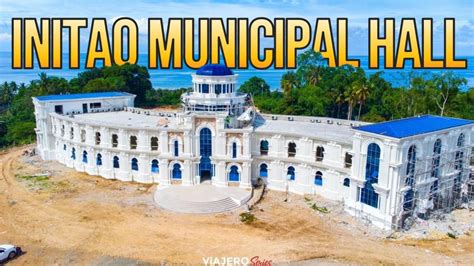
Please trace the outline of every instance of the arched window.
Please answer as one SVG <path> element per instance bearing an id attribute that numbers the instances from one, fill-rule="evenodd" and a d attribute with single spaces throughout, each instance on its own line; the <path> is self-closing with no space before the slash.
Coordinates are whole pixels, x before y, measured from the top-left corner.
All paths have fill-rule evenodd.
<path id="1" fill-rule="evenodd" d="M 151 172 L 154 173 L 159 173 L 159 164 L 158 160 L 154 159 L 153 161 L 152 159 L 151 166 Z"/>
<path id="2" fill-rule="evenodd" d="M 343 185 L 346 187 L 350 187 L 350 179 L 349 178 L 345 178 L 343 182 Z"/>
<path id="3" fill-rule="evenodd" d="M 100 132 L 96 132 L 95 135 L 95 143 L 96 145 L 100 145 L 101 141 L 101 136 Z"/>
<path id="4" fill-rule="evenodd" d="M 287 178 L 290 180 L 294 181 L 295 179 L 295 168 L 291 166 L 287 168 Z"/>
<path id="5" fill-rule="evenodd" d="M 96 159 L 96 164 L 97 166 L 101 166 L 102 164 L 102 155 L 99 153 L 98 152 Z"/>
<path id="6" fill-rule="evenodd" d="M 212 131 L 208 128 L 202 128 L 199 133 L 199 143 L 200 151 L 199 155 L 201 156 L 199 166 L 199 174 L 201 177 L 201 181 L 212 178 L 213 174 L 213 166 L 210 158 L 212 155 Z"/>
<path id="7" fill-rule="evenodd" d="M 406 172 L 405 185 L 411 187 L 406 191 L 404 195 L 404 210 L 407 211 L 413 209 L 414 203 L 413 196 L 414 198 L 414 192 L 413 188 L 415 181 L 416 158 L 416 147 L 417 146 L 413 145 L 409 147 L 407 159 L 407 167 Z"/>
<path id="8" fill-rule="evenodd" d="M 345 166 L 346 168 L 350 168 L 352 165 L 352 158 L 353 156 L 347 152 L 345 154 Z"/>
<path id="9" fill-rule="evenodd" d="M 120 168 L 119 162 L 119 158 L 116 156 L 114 156 L 113 159 L 113 168 Z"/>
<path id="10" fill-rule="evenodd" d="M 178 140 L 175 140 L 174 143 L 174 156 L 178 157 L 179 155 L 179 144 Z"/>
<path id="11" fill-rule="evenodd" d="M 324 147 L 320 146 L 318 146 L 316 152 L 316 161 L 322 161 L 324 157 Z"/>
<path id="12" fill-rule="evenodd" d="M 74 161 L 76 159 L 76 155 L 75 150 L 76 152 L 75 148 L 72 148 L 71 153 L 71 157 Z"/>
<path id="13" fill-rule="evenodd" d="M 314 183 L 317 186 L 322 186 L 323 184 L 323 180 L 322 176 L 323 176 L 322 172 L 318 171 L 317 171 L 315 176 Z"/>
<path id="14" fill-rule="evenodd" d="M 63 146 L 63 150 L 66 151 L 67 149 L 67 145 L 65 143 Z"/>
<path id="15" fill-rule="evenodd" d="M 139 169 L 138 164 L 138 160 L 136 158 L 132 158 L 131 163 L 131 169 L 135 171 L 138 171 Z"/>
<path id="16" fill-rule="evenodd" d="M 378 182 L 380 158 L 381 151 L 379 146 L 375 143 L 371 143 L 368 147 L 367 154 L 366 168 L 365 175 L 365 184 L 363 188 L 359 188 L 360 192 L 360 197 L 359 198 L 362 203 L 366 204 L 375 208 L 378 208 L 378 195 L 373 188 L 372 184 L 377 184 Z"/>
<path id="17" fill-rule="evenodd" d="M 269 150 L 269 144 L 267 140 L 261 140 L 260 143 L 260 154 L 263 155 L 267 155 Z"/>
<path id="18" fill-rule="evenodd" d="M 153 151 L 157 151 L 158 149 L 158 138 L 156 137 L 151 137 L 151 150 Z"/>
<path id="19" fill-rule="evenodd" d="M 406 174 L 405 185 L 412 186 L 413 186 L 414 182 L 415 171 L 416 165 L 416 147 L 417 146 L 413 145 L 409 147 L 407 159 L 407 163 Z"/>
<path id="20" fill-rule="evenodd" d="M 88 154 L 87 151 L 83 151 L 82 158 L 82 162 L 87 164 L 88 160 L 88 156 L 87 158 Z"/>
<path id="21" fill-rule="evenodd" d="M 234 165 L 230 168 L 229 177 L 229 181 L 232 182 L 238 182 L 240 181 L 240 177 L 238 171 L 238 167 Z"/>
<path id="22" fill-rule="evenodd" d="M 135 136 L 130 136 L 130 149 L 134 150 L 137 149 L 137 137 Z"/>
<path id="23" fill-rule="evenodd" d="M 268 168 L 266 164 L 261 164 L 260 167 L 259 176 L 262 177 L 268 177 Z"/>
<path id="24" fill-rule="evenodd" d="M 238 143 L 234 142 L 232 144 L 232 158 L 237 158 L 237 144 Z"/>
<path id="25" fill-rule="evenodd" d="M 442 143 L 441 139 L 437 139 L 435 142 L 433 149 L 432 167 L 431 176 L 432 178 L 436 179 L 433 183 L 430 189 L 430 198 L 431 200 L 438 190 L 438 186 L 439 182 L 438 181 L 440 169 L 439 170 L 440 166 L 441 155 L 440 157 L 442 147 Z"/>
<path id="26" fill-rule="evenodd" d="M 173 179 L 181 179 L 181 168 L 180 164 L 177 163 L 173 165 L 172 176 Z"/>
<path id="27" fill-rule="evenodd" d="M 461 189 L 461 183 L 463 175 L 464 169 L 464 153 L 463 146 L 464 148 L 465 137 L 463 133 L 461 133 L 458 138 L 457 143 L 458 150 L 456 151 L 455 156 L 455 160 L 454 167 L 458 172 L 456 179 L 454 179 L 454 183 L 453 190 L 455 194 L 456 198 L 459 194 Z"/>
<path id="28" fill-rule="evenodd" d="M 85 142 L 86 140 L 86 130 L 82 129 L 81 132 L 80 136 L 81 138 L 81 142 Z"/>
<path id="29" fill-rule="evenodd" d="M 112 147 L 118 147 L 118 135 L 116 134 L 112 134 Z"/>
<path id="30" fill-rule="evenodd" d="M 465 136 L 463 133 L 461 133 L 458 138 L 457 142 L 457 146 L 459 147 L 463 147 L 464 146 Z"/>
<path id="31" fill-rule="evenodd" d="M 64 137 L 65 133 L 65 127 L 63 124 L 61 127 L 61 137 Z"/>
<path id="32" fill-rule="evenodd" d="M 290 142 L 288 145 L 288 157 L 295 157 L 296 153 L 296 144 L 294 142 Z"/>
<path id="33" fill-rule="evenodd" d="M 70 129 L 70 139 L 74 139 L 74 129 L 72 126 Z"/>

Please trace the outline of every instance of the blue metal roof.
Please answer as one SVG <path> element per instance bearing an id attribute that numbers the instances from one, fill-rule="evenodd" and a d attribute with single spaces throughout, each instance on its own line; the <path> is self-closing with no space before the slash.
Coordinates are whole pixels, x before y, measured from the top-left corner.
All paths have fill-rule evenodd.
<path id="1" fill-rule="evenodd" d="M 403 138 L 451 128 L 457 127 L 474 123 L 474 121 L 456 118 L 444 117 L 429 115 L 425 115 L 421 116 L 413 117 L 402 119 L 356 127 L 354 129 L 367 132 L 386 136 L 396 138 Z"/>
<path id="2" fill-rule="evenodd" d="M 224 65 L 220 64 L 208 64 L 204 66 L 197 70 L 196 74 L 198 75 L 211 76 L 222 76 L 233 75 L 233 72 L 229 68 Z"/>
<path id="3" fill-rule="evenodd" d="M 97 92 L 93 93 L 88 93 L 70 94 L 48 95 L 34 97 L 40 101 L 55 101 L 68 100 L 85 99 L 98 98 L 111 97 L 115 97 L 130 96 L 131 94 L 124 92 Z"/>

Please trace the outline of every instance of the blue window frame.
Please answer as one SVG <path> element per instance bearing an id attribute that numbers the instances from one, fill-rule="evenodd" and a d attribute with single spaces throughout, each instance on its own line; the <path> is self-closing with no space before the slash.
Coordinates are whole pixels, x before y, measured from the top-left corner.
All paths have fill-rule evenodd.
<path id="1" fill-rule="evenodd" d="M 323 176 L 322 172 L 318 171 L 317 171 L 315 176 L 314 183 L 317 186 L 322 186 L 323 184 L 323 180 L 322 176 Z"/>
<path id="2" fill-rule="evenodd" d="M 265 164 L 261 164 L 260 167 L 260 171 L 259 176 L 262 177 L 268 177 L 268 166 Z"/>
<path id="3" fill-rule="evenodd" d="M 180 179 L 182 178 L 181 173 L 181 168 L 180 164 L 177 163 L 173 165 L 172 176 L 173 179 Z"/>
<path id="4" fill-rule="evenodd" d="M 366 181 L 370 181 L 372 183 L 378 183 L 379 168 L 380 160 L 380 148 L 377 144 L 373 143 L 368 146 L 367 158 L 366 167 L 365 177 Z"/>
<path id="5" fill-rule="evenodd" d="M 207 84 L 202 84 L 201 87 L 202 91 L 200 92 L 205 93 L 209 93 L 209 85 Z"/>
<path id="6" fill-rule="evenodd" d="M 240 181 L 240 177 L 238 171 L 238 167 L 236 166 L 232 166 L 230 169 L 229 177 L 229 181 L 234 182 L 238 182 Z"/>
<path id="7" fill-rule="evenodd" d="M 237 144 L 234 142 L 233 141 L 232 148 L 232 158 L 237 158 Z"/>
<path id="8" fill-rule="evenodd" d="M 159 173 L 159 164 L 158 160 L 154 159 L 153 161 L 152 159 L 151 168 L 151 172 L 154 173 Z"/>
<path id="9" fill-rule="evenodd" d="M 366 167 L 365 178 L 365 183 L 364 187 L 360 188 L 360 202 L 366 204 L 375 208 L 378 208 L 378 195 L 373 188 L 372 184 L 377 184 L 378 182 L 380 158 L 381 151 L 379 146 L 375 143 L 371 143 L 368 147 Z"/>
<path id="10" fill-rule="evenodd" d="M 350 187 L 350 179 L 349 178 L 345 178 L 343 182 L 343 185 L 346 187 Z"/>
<path id="11" fill-rule="evenodd" d="M 138 161 L 136 158 L 132 158 L 131 163 L 131 169 L 135 171 L 138 171 L 139 170 Z"/>
<path id="12" fill-rule="evenodd" d="M 102 156 L 99 152 L 99 154 L 97 154 L 96 160 L 96 164 L 97 166 L 101 166 L 102 164 Z"/>
<path id="13" fill-rule="evenodd" d="M 222 92 L 222 85 L 220 84 L 216 84 L 215 87 L 215 94 L 221 94 Z"/>
<path id="14" fill-rule="evenodd" d="M 113 159 L 113 168 L 120 168 L 119 163 L 119 158 L 116 156 L 114 156 Z"/>
<path id="15" fill-rule="evenodd" d="M 174 143 L 174 156 L 177 157 L 179 156 L 179 144 L 178 140 L 175 140 Z"/>
<path id="16" fill-rule="evenodd" d="M 291 166 L 287 168 L 287 178 L 290 180 L 294 181 L 295 179 L 295 168 Z"/>
<path id="17" fill-rule="evenodd" d="M 208 128 L 204 128 L 200 130 L 200 155 L 201 157 L 199 166 L 200 172 L 200 176 L 203 177 L 203 176 L 207 176 L 211 177 L 213 172 L 213 169 L 210 157 L 212 156 L 212 133 L 210 129 Z"/>
<path id="18" fill-rule="evenodd" d="M 87 151 L 83 151 L 82 158 L 82 162 L 87 164 L 88 160 L 88 159 L 87 155 L 88 157 Z"/>
<path id="19" fill-rule="evenodd" d="M 76 159 L 76 155 L 75 150 L 76 152 L 75 148 L 72 148 L 71 153 L 71 157 L 74 161 Z"/>

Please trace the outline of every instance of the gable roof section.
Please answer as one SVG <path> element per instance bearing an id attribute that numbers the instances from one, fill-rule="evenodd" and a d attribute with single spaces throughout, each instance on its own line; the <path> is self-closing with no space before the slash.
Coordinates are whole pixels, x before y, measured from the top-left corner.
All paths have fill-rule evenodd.
<path id="1" fill-rule="evenodd" d="M 453 128 L 470 124 L 474 124 L 474 121 L 456 118 L 444 117 L 429 115 L 422 115 L 424 116 L 419 116 L 384 122 L 356 127 L 353 129 L 376 134 L 400 139 L 412 136 Z"/>

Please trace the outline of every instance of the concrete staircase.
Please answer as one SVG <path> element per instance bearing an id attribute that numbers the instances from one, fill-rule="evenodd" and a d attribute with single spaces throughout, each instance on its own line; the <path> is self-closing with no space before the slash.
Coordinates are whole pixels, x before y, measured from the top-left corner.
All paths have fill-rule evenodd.
<path id="1" fill-rule="evenodd" d="M 195 201 L 188 201 L 179 199 L 175 197 L 171 197 L 165 194 L 159 194 L 159 193 L 155 196 L 155 200 L 161 208 L 168 210 L 185 213 L 203 214 L 208 213 L 216 213 L 228 211 L 239 207 L 240 205 L 237 201 L 230 197 L 228 197 L 214 201 L 207 201 L 203 202 Z"/>

